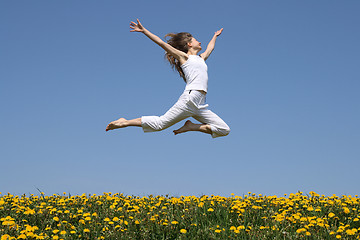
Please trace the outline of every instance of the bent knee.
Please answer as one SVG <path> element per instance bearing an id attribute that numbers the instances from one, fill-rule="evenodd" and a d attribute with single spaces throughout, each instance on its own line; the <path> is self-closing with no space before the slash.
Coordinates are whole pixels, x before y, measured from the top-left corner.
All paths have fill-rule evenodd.
<path id="1" fill-rule="evenodd" d="M 226 136 L 230 133 L 231 129 L 229 127 L 226 129 L 226 133 L 225 136 Z"/>
<path id="2" fill-rule="evenodd" d="M 230 133 L 230 129 L 227 125 L 226 127 L 216 128 L 212 130 L 212 137 L 214 138 L 219 137 L 226 136 Z"/>
<path id="3" fill-rule="evenodd" d="M 225 128 L 220 130 L 221 136 L 227 136 L 230 132 L 230 128 L 228 127 Z"/>

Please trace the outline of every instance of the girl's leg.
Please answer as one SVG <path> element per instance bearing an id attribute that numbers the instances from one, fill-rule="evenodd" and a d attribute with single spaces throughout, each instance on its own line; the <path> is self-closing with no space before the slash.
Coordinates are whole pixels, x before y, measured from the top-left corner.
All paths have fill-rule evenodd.
<path id="1" fill-rule="evenodd" d="M 180 128 L 176 130 L 173 131 L 175 135 L 189 131 L 199 131 L 205 133 L 212 134 L 211 126 L 207 124 L 197 124 L 193 123 L 189 120 L 187 120 L 184 125 Z"/>
<path id="2" fill-rule="evenodd" d="M 160 116 L 143 116 L 143 117 L 130 120 L 126 120 L 125 118 L 121 118 L 117 120 L 112 122 L 107 126 L 106 131 L 113 130 L 113 129 L 122 128 L 130 126 L 135 126 L 142 127 L 145 132 L 150 132 L 159 131 L 163 130 L 184 119 L 192 115 L 190 114 L 187 106 L 188 96 L 184 93 L 179 99 L 164 115 Z"/>
<path id="3" fill-rule="evenodd" d="M 189 101 L 188 93 L 183 93 L 178 100 L 164 115 L 160 116 L 144 116 L 141 118 L 142 126 L 144 132 L 150 132 L 161 131 L 187 118 L 191 116 L 192 112 L 188 105 Z"/>
<path id="4" fill-rule="evenodd" d="M 203 124 L 197 124 L 193 123 L 189 120 L 187 120 L 184 125 L 180 128 L 176 130 L 173 131 L 175 135 L 186 132 L 191 131 L 197 131 L 209 134 L 212 134 L 212 130 L 210 125 L 208 125 L 206 121 L 199 121 Z M 204 106 L 205 102 L 205 95 L 199 91 L 190 91 L 191 95 L 188 95 L 190 99 L 189 104 L 189 105 L 193 111 L 192 112 L 192 117 L 196 118 L 196 116 L 200 114 L 203 110 L 199 110 L 199 106 Z"/>
<path id="5" fill-rule="evenodd" d="M 187 118 L 192 115 L 183 107 L 178 104 L 175 104 L 172 108 L 168 110 L 165 114 L 159 117 L 160 116 L 144 116 L 141 118 L 143 130 L 145 132 L 151 132 L 160 131 L 165 129 L 181 121 L 186 118 Z"/>
<path id="6" fill-rule="evenodd" d="M 203 109 L 198 112 L 197 115 L 191 116 L 203 124 L 195 124 L 190 121 L 187 121 L 184 125 L 184 126 L 179 129 L 174 131 L 175 135 L 179 133 L 181 133 L 189 131 L 198 131 L 206 133 L 211 134 L 213 138 L 219 137 L 221 136 L 225 136 L 229 134 L 230 130 L 229 126 L 217 115 L 211 111 L 207 109 Z"/>
<path id="7" fill-rule="evenodd" d="M 108 124 L 106 131 L 112 130 L 120 128 L 124 128 L 130 126 L 136 126 L 141 127 L 141 118 L 132 119 L 130 120 L 126 120 L 125 118 L 121 118 Z"/>

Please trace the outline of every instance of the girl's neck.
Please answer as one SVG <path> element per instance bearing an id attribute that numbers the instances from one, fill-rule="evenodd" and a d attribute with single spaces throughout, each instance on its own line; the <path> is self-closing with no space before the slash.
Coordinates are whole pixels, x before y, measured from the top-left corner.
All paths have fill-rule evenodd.
<path id="1" fill-rule="evenodd" d="M 187 53 L 189 55 L 197 55 L 199 51 L 200 50 L 189 49 Z"/>

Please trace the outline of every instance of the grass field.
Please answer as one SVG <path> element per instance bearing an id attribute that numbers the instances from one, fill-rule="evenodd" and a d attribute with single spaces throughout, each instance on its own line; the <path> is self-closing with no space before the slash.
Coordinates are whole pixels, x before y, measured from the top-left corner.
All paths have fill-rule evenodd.
<path id="1" fill-rule="evenodd" d="M 0 217 L 1 228 L 0 232 L 1 240 L 8 239 L 176 239 L 360 239 L 360 201 L 358 196 L 321 196 L 312 191 L 308 194 L 299 193 L 280 196 L 265 196 L 249 193 L 244 196 L 233 196 L 228 197 L 214 196 L 183 196 L 179 197 L 163 196 L 149 196 L 145 197 L 127 196 L 120 194 L 105 193 L 101 195 L 84 195 L 70 196 L 65 193 L 57 195 L 45 196 L 42 192 L 40 196 L 30 195 L 16 196 L 9 194 L 0 194 Z"/>

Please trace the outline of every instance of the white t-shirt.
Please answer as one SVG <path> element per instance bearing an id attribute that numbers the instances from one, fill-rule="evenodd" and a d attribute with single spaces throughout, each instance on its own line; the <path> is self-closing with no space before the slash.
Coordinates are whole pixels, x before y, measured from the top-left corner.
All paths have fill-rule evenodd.
<path id="1" fill-rule="evenodd" d="M 189 55 L 188 59 L 185 63 L 181 65 L 181 67 L 184 73 L 186 81 L 186 86 L 185 90 L 202 90 L 206 92 L 207 92 L 208 78 L 208 74 L 207 72 L 208 68 L 204 60 L 204 59 L 197 55 Z"/>

